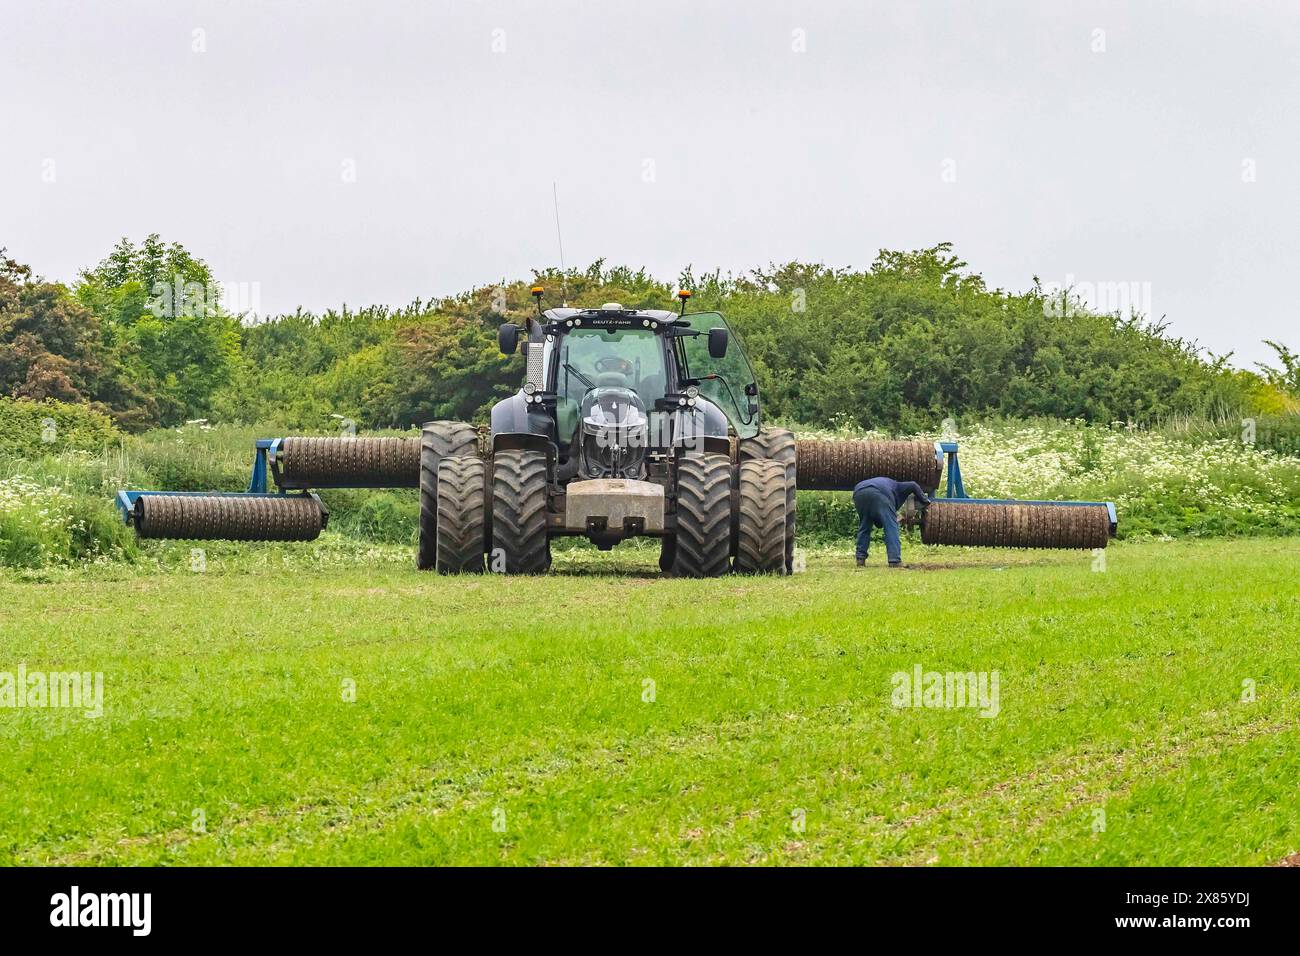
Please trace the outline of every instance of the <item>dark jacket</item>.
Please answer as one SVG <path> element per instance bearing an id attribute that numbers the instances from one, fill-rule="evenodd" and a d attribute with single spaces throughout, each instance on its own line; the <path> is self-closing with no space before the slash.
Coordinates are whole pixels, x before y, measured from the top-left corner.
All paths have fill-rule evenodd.
<path id="1" fill-rule="evenodd" d="M 912 481 L 897 482 L 887 477 L 875 477 L 859 482 L 854 489 L 854 495 L 866 488 L 877 489 L 893 502 L 896 511 L 901 508 L 909 495 L 915 495 L 919 502 L 927 504 L 929 500 L 920 485 Z"/>

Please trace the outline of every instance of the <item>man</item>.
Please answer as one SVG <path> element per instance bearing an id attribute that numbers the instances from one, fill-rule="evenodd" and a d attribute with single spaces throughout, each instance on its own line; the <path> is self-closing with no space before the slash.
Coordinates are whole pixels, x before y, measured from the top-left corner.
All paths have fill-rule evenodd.
<path id="1" fill-rule="evenodd" d="M 887 477 L 875 477 L 860 482 L 854 487 L 853 500 L 860 518 L 856 542 L 856 566 L 865 566 L 873 527 L 883 527 L 889 568 L 902 568 L 898 513 L 909 496 L 914 495 L 920 504 L 927 505 L 931 502 L 920 485 L 914 482 L 897 482 Z"/>

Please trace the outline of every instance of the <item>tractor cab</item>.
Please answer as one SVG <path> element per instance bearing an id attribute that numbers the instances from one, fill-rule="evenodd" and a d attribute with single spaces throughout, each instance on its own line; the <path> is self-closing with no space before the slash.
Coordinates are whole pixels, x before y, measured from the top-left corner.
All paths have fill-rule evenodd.
<path id="1" fill-rule="evenodd" d="M 617 302 L 592 309 L 561 308 L 542 311 L 524 327 L 504 325 L 499 335 L 502 350 L 508 354 L 521 347 L 526 357 L 526 378 L 519 392 L 495 406 L 492 417 L 493 442 L 512 447 L 525 435 L 545 437 L 557 459 L 557 479 L 604 477 L 642 479 L 653 475 L 671 448 L 712 446 L 716 451 L 733 436 L 749 439 L 759 431 L 758 389 L 752 368 L 724 317 L 718 312 L 690 313 L 626 308 Z"/>

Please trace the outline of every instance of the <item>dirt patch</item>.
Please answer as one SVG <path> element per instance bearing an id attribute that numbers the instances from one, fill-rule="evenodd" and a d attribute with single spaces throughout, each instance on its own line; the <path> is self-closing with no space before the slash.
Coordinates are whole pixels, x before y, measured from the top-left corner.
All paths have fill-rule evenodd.
<path id="1" fill-rule="evenodd" d="M 903 570 L 922 571 L 987 570 L 1006 571 L 1028 567 L 1049 566 L 1062 566 L 1061 562 L 1048 560 L 1023 561 L 1019 560 L 1003 561 L 969 561 L 959 562 L 929 561 L 905 562 Z M 885 572 L 889 570 L 884 563 L 874 564 L 869 562 L 865 569 Z"/>
<path id="2" fill-rule="evenodd" d="M 1296 852 L 1273 865 L 1277 867 L 1292 868 L 1300 868 L 1300 852 Z"/>

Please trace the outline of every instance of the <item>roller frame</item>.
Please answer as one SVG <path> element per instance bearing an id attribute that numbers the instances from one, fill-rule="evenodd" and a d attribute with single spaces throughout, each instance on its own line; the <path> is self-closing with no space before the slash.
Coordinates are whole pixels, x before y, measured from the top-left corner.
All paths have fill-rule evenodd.
<path id="1" fill-rule="evenodd" d="M 249 487 L 246 492 L 175 492 L 161 491 L 119 490 L 116 497 L 116 504 L 126 524 L 133 525 L 135 517 L 135 504 L 138 498 L 149 496 L 184 497 L 245 497 L 278 498 L 290 497 L 287 487 L 281 483 L 278 469 L 275 464 L 275 456 L 283 439 L 258 439 L 255 443 L 255 454 Z M 303 488 L 297 497 L 309 497 L 314 499 L 320 509 L 322 518 L 322 531 L 328 526 L 329 512 L 317 496 Z M 275 492 L 269 491 L 268 476 L 273 472 L 280 490 Z"/>

